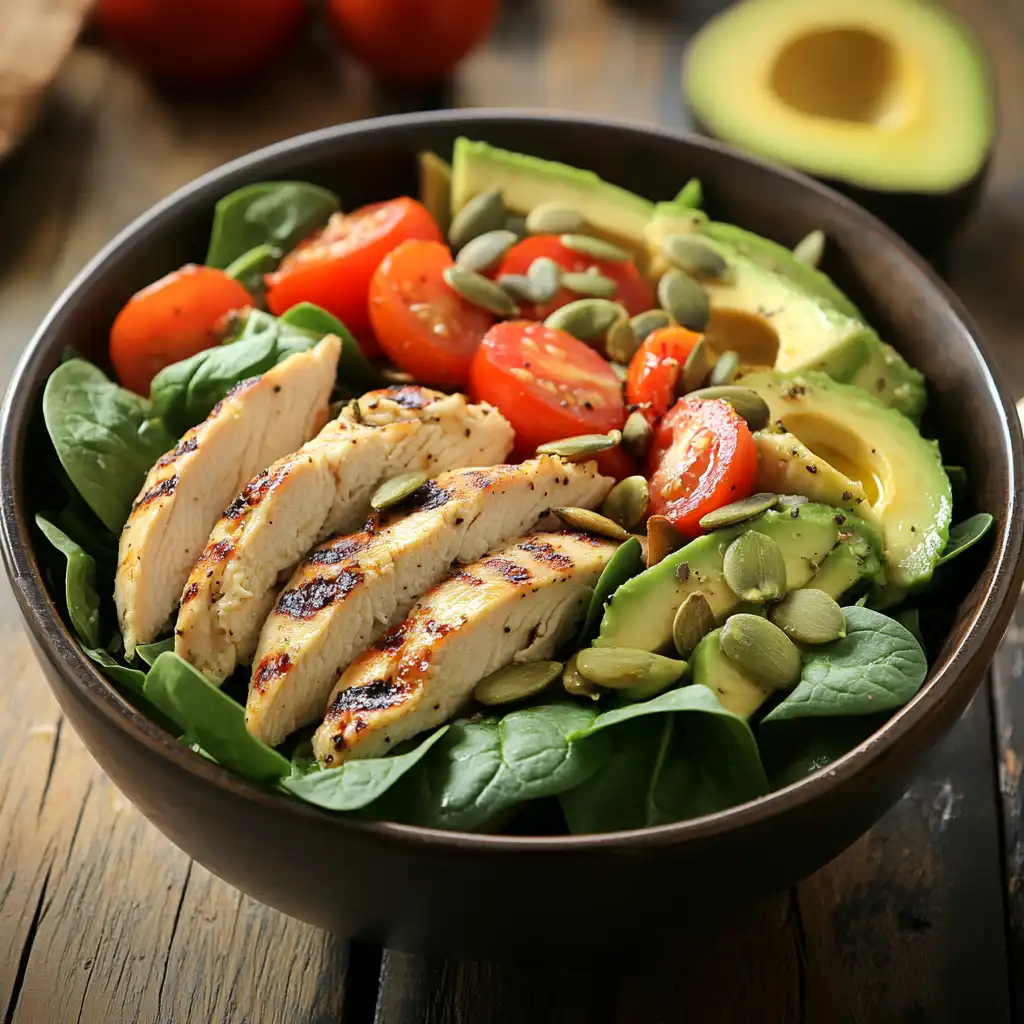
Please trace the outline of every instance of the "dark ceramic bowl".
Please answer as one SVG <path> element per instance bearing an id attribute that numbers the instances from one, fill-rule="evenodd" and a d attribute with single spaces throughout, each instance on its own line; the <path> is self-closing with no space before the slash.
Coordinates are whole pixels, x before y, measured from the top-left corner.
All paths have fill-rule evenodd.
<path id="1" fill-rule="evenodd" d="M 258 152 L 205 176 L 158 205 L 115 239 L 71 285 L 27 348 L 6 396 L 0 440 L 0 491 L 4 562 L 44 670 L 66 715 L 111 779 L 165 835 L 211 870 L 251 895 L 285 912 L 338 933 L 431 952 L 493 953 L 628 945 L 694 917 L 788 886 L 827 862 L 875 822 L 905 788 L 919 762 L 964 710 L 996 648 L 1021 587 L 1024 474 L 1020 428 L 1005 390 L 986 361 L 984 347 L 959 303 L 923 263 L 880 223 L 846 200 L 802 177 L 739 156 L 725 147 L 668 131 L 566 116 L 473 110 L 391 118 L 320 131 Z M 81 654 L 43 583 L 30 529 L 34 429 L 44 382 L 68 344 L 103 360 L 108 325 L 128 295 L 180 264 L 204 256 L 213 204 L 224 193 L 254 180 L 281 177 L 309 179 L 337 190 L 346 207 L 415 190 L 416 153 L 425 148 L 446 152 L 459 134 L 593 169 L 613 182 L 654 198 L 670 196 L 692 175 L 703 179 L 712 214 L 791 244 L 811 229 L 823 228 L 833 242 L 827 268 L 865 309 L 881 332 L 928 376 L 947 461 L 968 466 L 975 503 L 997 517 L 994 539 L 958 592 L 949 593 L 954 619 L 935 656 L 928 684 L 874 736 L 827 770 L 754 803 L 692 821 L 634 832 L 568 838 L 459 834 L 340 819 L 241 780 L 185 749 L 128 705 Z"/>

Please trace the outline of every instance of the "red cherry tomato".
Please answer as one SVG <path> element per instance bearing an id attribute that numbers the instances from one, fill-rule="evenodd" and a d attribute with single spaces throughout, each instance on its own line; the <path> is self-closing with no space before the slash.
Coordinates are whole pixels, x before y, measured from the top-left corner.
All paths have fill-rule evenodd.
<path id="1" fill-rule="evenodd" d="M 367 303 L 370 280 L 384 257 L 403 241 L 414 238 L 441 243 L 443 235 L 424 206 L 407 196 L 364 207 L 347 214 L 336 213 L 324 228 L 303 242 L 284 259 L 276 271 L 266 276 L 268 309 L 277 316 L 301 301 L 311 302 L 331 312 L 357 336 L 365 335 L 370 325 Z"/>
<path id="2" fill-rule="evenodd" d="M 498 5 L 497 0 L 329 0 L 327 8 L 328 17 L 342 44 L 381 78 L 403 85 L 424 85 L 438 81 L 451 71 L 474 46 L 490 33 Z"/>
<path id="3" fill-rule="evenodd" d="M 306 15 L 306 0 L 161 0 L 99 0 L 94 13 L 98 24 L 113 45 L 154 80 L 171 86 L 196 88 L 248 79 L 262 70 L 285 49 Z"/>
<path id="4" fill-rule="evenodd" d="M 681 327 L 670 327 L 653 331 L 639 347 L 629 364 L 626 385 L 626 399 L 631 405 L 638 406 L 652 424 L 665 414 L 674 401 L 678 379 L 689 355 L 702 336 Z"/>
<path id="5" fill-rule="evenodd" d="M 719 400 L 680 399 L 656 428 L 650 453 L 650 513 L 666 516 L 686 537 L 695 537 L 704 532 L 699 525 L 699 519 L 716 508 L 748 496 L 753 492 L 757 468 L 756 448 L 747 424 L 726 402 Z"/>
<path id="6" fill-rule="evenodd" d="M 369 311 L 377 341 L 391 360 L 423 382 L 460 387 L 466 382 L 474 352 L 495 320 L 492 315 L 462 299 L 443 279 L 443 271 L 453 263 L 449 249 L 439 242 L 410 240 L 401 244 L 383 259 L 373 276 L 369 291 Z"/>
<path id="7" fill-rule="evenodd" d="M 631 316 L 653 308 L 654 299 L 651 291 L 631 260 L 621 261 L 594 258 L 564 247 L 558 235 L 538 235 L 523 240 L 510 249 L 500 264 L 498 275 L 509 274 L 525 275 L 535 259 L 547 256 L 569 272 L 582 272 L 595 267 L 600 273 L 616 282 L 619 289 L 614 299 L 624 305 Z M 562 288 L 546 303 L 521 305 L 523 318 L 542 320 L 560 307 L 581 297 L 567 288 Z"/>
<path id="8" fill-rule="evenodd" d="M 117 316 L 111 328 L 109 343 L 110 359 L 123 386 L 140 394 L 147 394 L 153 376 L 162 368 L 220 343 L 222 319 L 227 312 L 252 305 L 252 298 L 243 286 L 220 270 L 203 266 L 187 265 L 164 277 L 133 295 Z"/>
<path id="9" fill-rule="evenodd" d="M 498 407 L 516 430 L 516 455 L 521 458 L 533 455 L 535 448 L 544 442 L 585 433 L 602 433 L 622 426 L 626 415 L 620 383 L 606 361 L 586 345 L 566 333 L 524 320 L 499 323 L 487 332 L 472 361 L 469 386 L 474 400 L 484 400 Z"/>

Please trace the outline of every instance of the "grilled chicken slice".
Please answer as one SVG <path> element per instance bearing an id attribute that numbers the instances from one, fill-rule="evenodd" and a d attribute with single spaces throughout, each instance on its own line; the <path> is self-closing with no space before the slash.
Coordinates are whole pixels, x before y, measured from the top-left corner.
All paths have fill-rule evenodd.
<path id="1" fill-rule="evenodd" d="M 360 533 L 335 538 L 316 548 L 300 566 L 280 596 L 260 635 L 248 696 L 246 722 L 251 733 L 273 746 L 296 728 L 322 718 L 332 688 L 343 669 L 385 629 L 404 618 L 419 596 L 445 576 L 455 561 L 473 562 L 487 551 L 527 532 L 551 505 L 595 506 L 604 497 L 613 481 L 598 474 L 594 463 L 574 464 L 543 455 L 520 464 L 444 472 L 415 493 L 404 505 Z"/>
<path id="2" fill-rule="evenodd" d="M 400 386 L 369 393 L 350 405 L 315 438 L 255 476 L 217 522 L 185 588 L 176 626 L 175 651 L 219 685 L 239 664 L 251 660 L 262 625 L 273 604 L 280 580 L 286 580 L 312 546 L 337 532 L 354 530 L 365 520 L 373 490 L 385 479 L 412 470 L 440 471 L 464 465 L 487 466 L 503 460 L 511 449 L 514 433 L 508 421 L 491 405 L 469 405 L 463 395 L 448 395 L 417 386 Z"/>
<path id="3" fill-rule="evenodd" d="M 222 511 L 257 470 L 298 447 L 323 426 L 327 418 L 329 397 L 336 377 L 341 341 L 329 335 L 309 351 L 293 354 L 262 375 L 239 383 L 212 411 L 207 419 L 187 432 L 175 448 L 159 459 L 149 474 L 120 536 L 114 598 L 127 654 L 157 637 L 174 611 L 194 563 Z"/>
<path id="4" fill-rule="evenodd" d="M 548 659 L 576 630 L 600 573 L 617 548 L 617 543 L 580 532 L 530 534 L 449 576 L 422 597 L 407 619 L 390 629 L 348 667 L 335 687 L 325 719 L 314 736 L 314 750 L 320 763 L 329 767 L 348 759 L 382 756 L 403 740 L 444 723 L 468 701 L 476 684 L 491 673 L 510 664 Z"/>

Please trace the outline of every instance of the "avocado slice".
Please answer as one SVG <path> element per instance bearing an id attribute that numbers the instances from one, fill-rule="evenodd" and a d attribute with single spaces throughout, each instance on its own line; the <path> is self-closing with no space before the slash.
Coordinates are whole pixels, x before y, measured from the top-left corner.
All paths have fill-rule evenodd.
<path id="1" fill-rule="evenodd" d="M 766 157 L 839 182 L 883 192 L 947 194 L 973 179 L 983 168 L 993 139 L 994 109 L 991 84 L 982 53 L 963 25 L 938 4 L 903 0 L 743 0 L 709 21 L 693 40 L 684 64 L 684 88 L 695 116 L 712 134 Z"/>
<path id="2" fill-rule="evenodd" d="M 719 642 L 720 627 L 704 636 L 692 654 L 690 664 L 693 683 L 706 686 L 714 692 L 723 708 L 737 715 L 748 718 L 755 713 L 770 695 L 769 691 L 743 673 L 736 664 L 722 652 Z"/>
<path id="3" fill-rule="evenodd" d="M 810 502 L 792 508 L 770 510 L 756 519 L 697 538 L 621 586 L 607 603 L 595 646 L 622 646 L 658 651 L 671 645 L 673 619 L 679 606 L 690 593 L 700 591 L 708 601 L 718 623 L 739 607 L 740 601 L 725 582 L 722 573 L 725 552 L 737 535 L 752 530 L 770 537 L 781 549 L 786 565 L 788 590 L 806 587 L 836 543 L 846 543 L 855 536 L 872 536 L 872 527 L 834 508 Z"/>
<path id="4" fill-rule="evenodd" d="M 624 189 L 604 181 L 597 174 L 561 163 L 501 149 L 485 143 L 461 137 L 456 140 L 453 151 L 451 209 L 455 214 L 475 195 L 490 191 L 501 190 L 507 209 L 523 216 L 542 203 L 560 202 L 576 208 L 592 229 L 633 249 L 642 249 L 644 245 L 644 230 L 654 211 L 652 202 Z"/>
<path id="5" fill-rule="evenodd" d="M 952 509 L 951 488 L 936 444 L 924 439 L 910 420 L 859 387 L 839 383 L 820 373 L 782 374 L 767 372 L 743 377 L 742 384 L 758 392 L 768 403 L 772 420 L 800 440 L 802 449 L 812 452 L 817 460 L 803 471 L 807 478 L 827 475 L 826 465 L 860 485 L 883 532 L 885 569 L 888 583 L 909 590 L 928 582 L 946 544 Z"/>
<path id="6" fill-rule="evenodd" d="M 881 342 L 873 348 L 870 356 L 849 382 L 873 394 L 886 404 L 896 409 L 915 423 L 919 422 L 926 403 L 924 376 L 911 366 L 887 343 Z"/>

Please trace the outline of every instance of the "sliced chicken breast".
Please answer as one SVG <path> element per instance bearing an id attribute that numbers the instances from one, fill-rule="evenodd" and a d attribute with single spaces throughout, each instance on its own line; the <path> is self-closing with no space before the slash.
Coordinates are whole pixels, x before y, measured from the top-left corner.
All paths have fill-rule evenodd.
<path id="1" fill-rule="evenodd" d="M 325 768 L 349 759 L 383 756 L 401 742 L 447 721 L 469 700 L 476 684 L 489 674 L 510 664 L 548 659 L 577 629 L 596 581 L 619 544 L 587 534 L 566 532 L 530 534 L 453 574 L 422 596 L 407 619 L 390 629 L 348 667 L 335 687 L 325 719 L 314 736 L 314 752 Z"/>
<path id="2" fill-rule="evenodd" d="M 193 566 L 222 511 L 257 470 L 298 447 L 323 426 L 327 418 L 329 397 L 336 378 L 341 341 L 329 335 L 309 351 L 293 354 L 262 375 L 239 383 L 211 412 L 207 419 L 187 432 L 176 447 L 161 458 L 151 470 L 120 537 L 115 587 L 115 600 L 126 652 L 130 657 L 136 646 L 154 640 L 172 616 Z"/>
<path id="3" fill-rule="evenodd" d="M 519 464 L 445 472 L 425 485 L 400 507 L 359 533 L 334 538 L 315 549 L 300 566 L 279 597 L 260 634 L 248 696 L 246 722 L 251 733 L 273 746 L 296 728 L 322 718 L 331 690 L 343 669 L 385 629 L 404 618 L 420 595 L 440 581 L 456 561 L 473 562 L 487 551 L 527 532 L 551 505 L 595 506 L 605 496 L 613 481 L 598 474 L 594 463 L 574 464 L 548 455 Z"/>
<path id="4" fill-rule="evenodd" d="M 213 530 L 183 592 L 175 633 L 175 651 L 219 685 L 239 664 L 251 660 L 262 625 L 273 604 L 280 581 L 287 578 L 312 546 L 337 532 L 355 530 L 366 518 L 372 493 L 384 479 L 412 470 L 439 471 L 467 465 L 489 466 L 506 458 L 515 435 L 508 421 L 492 406 L 469 404 L 463 395 L 448 395 L 417 386 L 400 386 L 369 393 L 347 407 L 312 440 L 255 476 L 230 505 Z"/>

